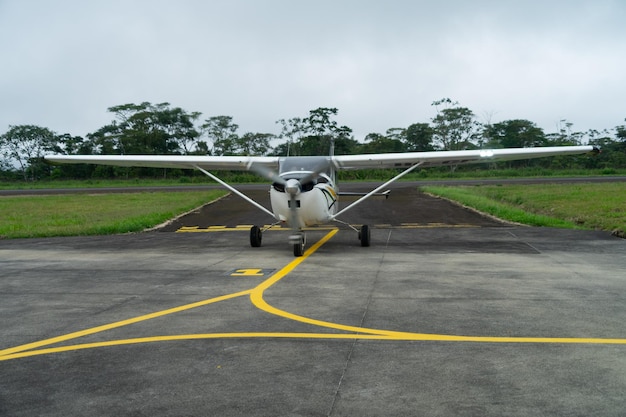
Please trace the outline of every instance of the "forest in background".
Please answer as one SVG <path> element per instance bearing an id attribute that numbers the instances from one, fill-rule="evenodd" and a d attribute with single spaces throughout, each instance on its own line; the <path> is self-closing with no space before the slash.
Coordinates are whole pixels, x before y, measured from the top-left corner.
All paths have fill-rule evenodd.
<path id="1" fill-rule="evenodd" d="M 418 122 L 405 127 L 391 127 L 384 133 L 368 133 L 362 142 L 355 139 L 351 128 L 337 123 L 338 108 L 322 107 L 310 111 L 307 116 L 276 120 L 278 133 L 256 132 L 241 133 L 232 116 L 221 115 L 202 118 L 201 112 L 189 112 L 168 103 L 154 104 L 147 102 L 114 106 L 107 109 L 113 116 L 110 123 L 83 137 L 56 133 L 45 127 L 30 125 L 9 126 L 8 130 L 0 135 L 0 179 L 6 181 L 29 181 L 57 179 L 173 178 L 193 175 L 183 170 L 76 165 L 51 166 L 42 162 L 42 156 L 50 153 L 74 155 L 124 155 L 143 154 L 176 155 L 267 155 L 285 156 L 327 155 L 333 140 L 336 154 L 408 152 L 591 144 L 602 148 L 601 154 L 593 158 L 582 156 L 557 157 L 481 165 L 485 169 L 501 168 L 534 167 L 553 170 L 564 169 L 601 169 L 610 174 L 613 170 L 626 168 L 626 124 L 598 131 L 576 132 L 572 123 L 563 119 L 557 132 L 546 133 L 533 122 L 525 119 L 507 120 L 495 123 L 480 123 L 473 111 L 448 98 L 432 102 L 437 114 L 427 122 Z"/>

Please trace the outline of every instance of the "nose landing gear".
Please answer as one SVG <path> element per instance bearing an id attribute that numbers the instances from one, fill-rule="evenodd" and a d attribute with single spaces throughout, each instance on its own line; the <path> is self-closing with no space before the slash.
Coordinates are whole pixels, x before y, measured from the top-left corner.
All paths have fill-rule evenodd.
<path id="1" fill-rule="evenodd" d="M 299 257 L 303 255 L 306 242 L 306 237 L 305 233 L 301 232 L 297 233 L 290 236 L 290 243 L 293 244 L 293 250 L 294 256 Z"/>

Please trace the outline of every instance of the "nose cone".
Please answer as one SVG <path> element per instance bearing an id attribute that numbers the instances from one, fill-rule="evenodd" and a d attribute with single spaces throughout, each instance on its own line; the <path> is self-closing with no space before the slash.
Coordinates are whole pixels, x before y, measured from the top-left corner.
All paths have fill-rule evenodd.
<path id="1" fill-rule="evenodd" d="M 294 179 L 289 179 L 286 184 L 285 187 L 285 191 L 292 196 L 293 196 L 297 195 L 300 191 L 300 184 L 298 180 Z"/>

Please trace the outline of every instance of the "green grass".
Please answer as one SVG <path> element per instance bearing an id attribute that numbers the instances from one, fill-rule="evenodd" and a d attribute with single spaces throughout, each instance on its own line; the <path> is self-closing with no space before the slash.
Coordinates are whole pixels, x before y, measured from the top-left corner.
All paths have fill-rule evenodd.
<path id="1" fill-rule="evenodd" d="M 57 236 L 110 234 L 140 231 L 156 225 L 223 195 L 223 190 L 172 192 L 153 192 L 122 194 L 35 196 L 12 196 L 0 197 L 0 238 L 42 237 Z M 560 227 L 605 230 L 624 236 L 626 229 L 626 182 L 612 183 L 474 186 L 468 187 L 422 187 L 425 191 L 452 199 L 505 220 L 536 226 Z M 115 186 L 108 181 L 105 186 Z"/>
<path id="2" fill-rule="evenodd" d="M 476 186 L 468 187 L 423 187 L 424 191 L 457 201 L 463 204 L 505 220 L 536 226 L 558 227 L 588 229 L 609 231 L 622 236 L 626 230 L 626 183 L 622 182 L 608 183 L 556 184 Z"/>
<path id="3" fill-rule="evenodd" d="M 0 181 L 0 189 L 7 190 L 52 189 L 69 188 L 115 188 L 138 187 L 178 186 L 193 185 L 215 185 L 216 183 L 207 177 L 181 177 L 176 179 L 133 178 L 129 179 L 100 179 L 78 180 L 52 180 L 24 181 Z"/>
<path id="4" fill-rule="evenodd" d="M 215 199 L 226 193 L 221 190 L 197 192 L 154 192 L 119 194 L 102 194 L 88 195 L 84 194 L 35 196 L 14 196 L 0 197 L 0 238 L 15 238 L 113 234 L 140 231 L 160 224 L 178 215 Z"/>

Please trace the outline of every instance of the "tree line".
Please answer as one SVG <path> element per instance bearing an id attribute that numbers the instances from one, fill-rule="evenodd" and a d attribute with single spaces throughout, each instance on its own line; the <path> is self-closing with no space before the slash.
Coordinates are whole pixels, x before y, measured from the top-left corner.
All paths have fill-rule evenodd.
<path id="1" fill-rule="evenodd" d="M 10 126 L 0 137 L 0 177 L 7 179 L 35 180 L 41 178 L 106 178 L 140 176 L 182 175 L 182 172 L 141 168 L 134 169 L 114 167 L 73 165 L 50 167 L 42 162 L 41 157 L 48 153 L 99 155 L 157 154 L 166 155 L 327 155 L 333 140 L 336 154 L 404 152 L 590 144 L 600 146 L 603 151 L 599 158 L 559 157 L 529 161 L 509 162 L 506 166 L 536 165 L 551 168 L 573 167 L 588 168 L 626 168 L 626 126 L 622 125 L 600 131 L 575 132 L 571 122 L 562 120 L 557 132 L 546 133 L 533 122 L 522 119 L 507 120 L 495 123 L 480 123 L 472 110 L 448 98 L 432 102 L 437 114 L 428 122 L 415 123 L 405 127 L 390 128 L 384 133 L 369 133 L 362 142 L 355 139 L 351 128 L 337 123 L 338 109 L 322 107 L 309 111 L 308 116 L 277 120 L 279 133 L 240 132 L 232 116 L 219 115 L 202 119 L 200 112 L 189 112 L 166 102 L 155 104 L 147 102 L 114 106 L 107 109 L 112 115 L 112 122 L 83 137 L 56 133 L 47 128 L 33 125 Z"/>

